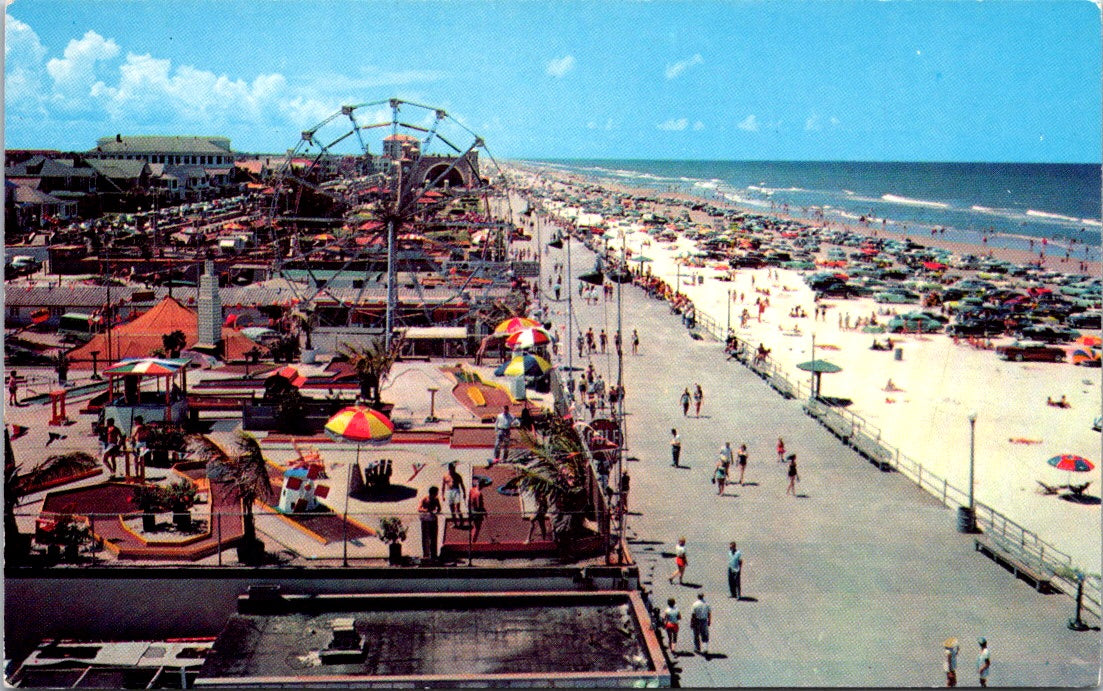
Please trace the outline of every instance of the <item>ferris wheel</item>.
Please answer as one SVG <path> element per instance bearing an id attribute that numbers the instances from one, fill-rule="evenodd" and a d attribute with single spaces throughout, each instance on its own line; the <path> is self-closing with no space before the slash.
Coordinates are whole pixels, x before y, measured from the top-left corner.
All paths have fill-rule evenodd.
<path id="1" fill-rule="evenodd" d="M 275 176 L 269 213 L 270 237 L 275 248 L 277 270 L 289 280 L 298 302 L 312 303 L 321 295 L 347 308 L 348 321 L 370 285 L 378 284 L 385 270 L 387 293 L 387 335 L 396 327 L 396 277 L 399 271 L 411 282 L 430 322 L 442 322 L 429 313 L 421 276 L 442 273 L 432 284 L 448 295 L 434 304 L 476 305 L 501 283 L 506 272 L 489 270 L 488 265 L 507 260 L 511 226 L 495 217 L 513 218 L 505 176 L 482 138 L 442 109 L 397 99 L 346 105 L 303 132 L 293 148 L 289 148 Z M 475 271 L 446 275 L 441 257 L 477 259 Z M 360 286 L 355 296 L 334 286 Z"/>

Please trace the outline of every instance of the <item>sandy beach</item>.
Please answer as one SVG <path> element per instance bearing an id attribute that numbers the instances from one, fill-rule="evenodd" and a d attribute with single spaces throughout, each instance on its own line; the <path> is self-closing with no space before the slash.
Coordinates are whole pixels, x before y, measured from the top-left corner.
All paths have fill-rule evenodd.
<path id="1" fill-rule="evenodd" d="M 970 415 L 975 412 L 975 493 L 978 501 L 992 506 L 1072 556 L 1073 562 L 1092 572 L 1099 572 L 1101 535 L 1099 503 L 1076 503 L 1041 492 L 1040 482 L 1050 485 L 1091 482 L 1087 494 L 1098 498 L 1101 487 L 1101 468 L 1072 476 L 1048 466 L 1045 460 L 1059 454 L 1078 454 L 1098 462 L 1101 436 L 1090 427 L 1100 412 L 1100 370 L 1062 364 L 1003 361 L 993 351 L 955 343 L 947 334 L 891 335 L 902 356 L 898 361 L 892 351 L 872 351 L 871 342 L 887 337 L 843 328 L 847 314 L 851 321 L 887 310 L 902 313 L 918 309 L 918 305 L 882 305 L 869 298 L 824 301 L 827 317 L 815 321 L 813 294 L 799 272 L 772 268 L 730 270 L 725 263 L 686 267 L 678 257 L 694 251 L 695 243 L 683 236 L 668 244 L 654 239 L 639 226 L 620 222 L 627 251 L 650 257 L 649 270 L 692 300 L 699 314 L 706 314 L 723 327 L 728 323 L 728 297 L 731 290 L 730 323 L 740 339 L 754 345 L 762 343 L 792 380 L 808 377 L 795 364 L 811 359 L 814 335 L 817 356 L 843 367 L 841 373 L 823 376 L 822 394 L 854 401 L 848 409 L 882 430 L 882 438 L 954 487 L 968 488 Z M 1016 261 L 1028 259 L 1027 253 L 1009 248 L 985 248 L 915 236 L 917 243 Z M 769 290 L 769 306 L 758 321 L 755 302 L 759 290 Z M 1046 397 L 1067 396 L 1069 408 L 1046 406 Z M 551 203 L 552 216 L 573 214 L 566 203 Z M 615 193 L 644 193 L 665 198 L 676 195 L 620 188 Z M 654 205 L 657 213 L 681 213 L 685 208 Z M 810 316 L 792 319 L 790 311 L 798 305 Z M 741 329 L 739 316 L 747 308 L 752 318 Z M 692 213 L 694 223 L 712 222 L 699 212 Z M 1047 264 L 1047 268 L 1073 270 L 1076 265 Z M 995 346 L 1014 340 L 1010 336 L 992 340 Z M 850 227 L 853 232 L 872 235 L 869 229 Z"/>

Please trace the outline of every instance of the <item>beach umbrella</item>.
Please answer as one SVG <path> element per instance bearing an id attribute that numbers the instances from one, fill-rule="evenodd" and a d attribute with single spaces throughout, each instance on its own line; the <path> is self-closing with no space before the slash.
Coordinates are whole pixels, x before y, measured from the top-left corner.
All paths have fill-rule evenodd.
<path id="1" fill-rule="evenodd" d="M 1067 454 L 1050 457 L 1047 461 L 1048 464 L 1059 470 L 1067 471 L 1067 478 L 1070 477 L 1072 472 L 1082 473 L 1089 472 L 1095 468 L 1094 464 L 1087 459 L 1077 455 Z M 1066 479 L 1066 485 L 1070 484 L 1069 479 Z"/>
<path id="2" fill-rule="evenodd" d="M 342 409 L 335 414 L 326 422 L 324 430 L 328 436 L 337 440 L 351 441 L 359 445 L 365 443 L 382 443 L 388 441 L 394 433 L 394 426 L 392 421 L 379 411 L 363 406 L 349 406 Z"/>
<path id="3" fill-rule="evenodd" d="M 535 327 L 541 327 L 540 323 L 530 318 L 524 317 L 513 317 L 499 323 L 493 332 L 498 335 L 505 334 L 511 334 L 518 331 Z"/>
<path id="4" fill-rule="evenodd" d="M 1103 338 L 1096 335 L 1082 335 L 1077 340 L 1077 342 L 1085 346 L 1092 347 L 1097 347 L 1103 344 Z"/>
<path id="5" fill-rule="evenodd" d="M 551 367 L 550 363 L 542 357 L 530 354 L 523 354 L 515 357 L 508 363 L 501 366 L 495 370 L 495 376 L 518 376 L 523 375 L 534 376 L 538 376 L 548 371 Z"/>
<path id="6" fill-rule="evenodd" d="M 833 363 L 820 359 L 812 360 L 797 364 L 797 369 L 813 373 L 813 397 L 819 397 L 821 375 L 827 373 L 836 373 L 842 371 L 841 367 Z"/>
<path id="7" fill-rule="evenodd" d="M 280 335 L 274 330 L 267 327 L 255 327 L 246 327 L 241 330 L 242 335 L 254 341 L 260 341 L 258 340 Z"/>
<path id="8" fill-rule="evenodd" d="M 506 345 L 512 348 L 526 348 L 549 343 L 551 339 L 547 331 L 541 328 L 529 328 L 512 333 L 506 340 Z"/>
<path id="9" fill-rule="evenodd" d="M 629 257 L 629 261 L 641 263 L 651 262 L 654 261 L 650 258 L 645 256 L 640 255 L 638 256 Z"/>
<path id="10" fill-rule="evenodd" d="M 1081 365 L 1087 363 L 1098 363 L 1101 358 L 1100 351 L 1090 348 L 1077 348 L 1072 351 L 1071 358 L 1074 365 Z"/>
<path id="11" fill-rule="evenodd" d="M 126 374 L 149 375 L 159 375 L 163 376 L 174 374 L 180 369 L 180 365 L 174 361 L 150 358 L 127 360 L 122 361 L 108 369 L 104 370 L 104 374 Z"/>
<path id="12" fill-rule="evenodd" d="M 346 530 L 343 548 L 343 564 L 348 565 L 347 548 L 348 499 L 354 490 L 353 480 L 362 485 L 363 479 L 360 475 L 359 459 L 361 446 L 365 443 L 380 444 L 389 441 L 393 434 L 394 426 L 390 419 L 377 410 L 363 406 L 350 406 L 340 410 L 329 419 L 324 427 L 325 434 L 339 441 L 353 441 L 356 445 L 356 462 L 350 470 L 346 488 L 346 494 L 344 506 L 344 523 Z"/>

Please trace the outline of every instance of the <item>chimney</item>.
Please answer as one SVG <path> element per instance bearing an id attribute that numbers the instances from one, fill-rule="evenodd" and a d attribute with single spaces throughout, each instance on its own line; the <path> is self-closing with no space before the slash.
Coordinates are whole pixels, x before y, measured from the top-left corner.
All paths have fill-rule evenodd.
<path id="1" fill-rule="evenodd" d="M 197 346 L 214 350 L 220 353 L 222 342 L 221 334 L 222 318 L 222 308 L 219 293 L 218 278 L 215 272 L 213 260 L 207 259 L 204 263 L 204 274 L 199 278 L 198 319 L 198 335 Z"/>
<path id="2" fill-rule="evenodd" d="M 117 133 L 116 136 L 116 141 L 117 143 L 121 143 L 122 141 L 121 133 Z"/>

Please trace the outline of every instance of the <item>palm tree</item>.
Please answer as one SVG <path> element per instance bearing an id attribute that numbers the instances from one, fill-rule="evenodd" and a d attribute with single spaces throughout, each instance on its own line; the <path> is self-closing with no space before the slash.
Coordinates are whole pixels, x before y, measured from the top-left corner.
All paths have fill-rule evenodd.
<path id="1" fill-rule="evenodd" d="M 569 554 L 572 540 L 582 532 L 585 516 L 589 508 L 588 483 L 588 467 L 581 440 L 569 422 L 560 418 L 551 418 L 542 433 L 522 432 L 530 452 L 516 466 L 518 474 L 508 484 L 523 492 L 529 492 L 554 507 L 553 538 L 563 552 Z"/>
<path id="2" fill-rule="evenodd" d="M 5 539 L 5 558 L 11 563 L 16 563 L 25 558 L 30 548 L 30 536 L 20 534 L 16 521 L 15 511 L 23 496 L 40 488 L 43 483 L 60 478 L 72 476 L 97 467 L 99 462 L 87 452 L 71 452 L 50 456 L 24 473 L 20 473 L 14 459 L 8 431 L 5 427 L 4 519 Z"/>
<path id="3" fill-rule="evenodd" d="M 380 336 L 369 339 L 361 346 L 356 346 L 347 342 L 338 345 L 338 353 L 346 357 L 357 373 L 360 385 L 360 396 L 374 406 L 379 406 L 381 402 L 380 386 L 386 379 L 398 358 L 405 340 L 400 337 L 393 338 L 388 348 L 384 338 Z"/>
<path id="4" fill-rule="evenodd" d="M 317 314 L 313 307 L 299 304 L 291 311 L 290 316 L 300 332 L 304 335 L 304 340 L 303 349 L 308 350 L 313 350 L 311 336 L 314 329 L 317 325 Z"/>
<path id="5" fill-rule="evenodd" d="M 228 483 L 233 496 L 241 501 L 244 532 L 242 542 L 238 549 L 239 561 L 251 564 L 258 564 L 263 560 L 264 546 L 257 538 L 252 506 L 256 499 L 271 499 L 273 492 L 265 458 L 256 437 L 244 431 L 239 431 L 233 452 L 229 453 L 221 446 L 205 435 L 190 435 L 189 440 L 190 451 L 198 458 L 207 462 L 207 476 L 212 480 Z"/>

